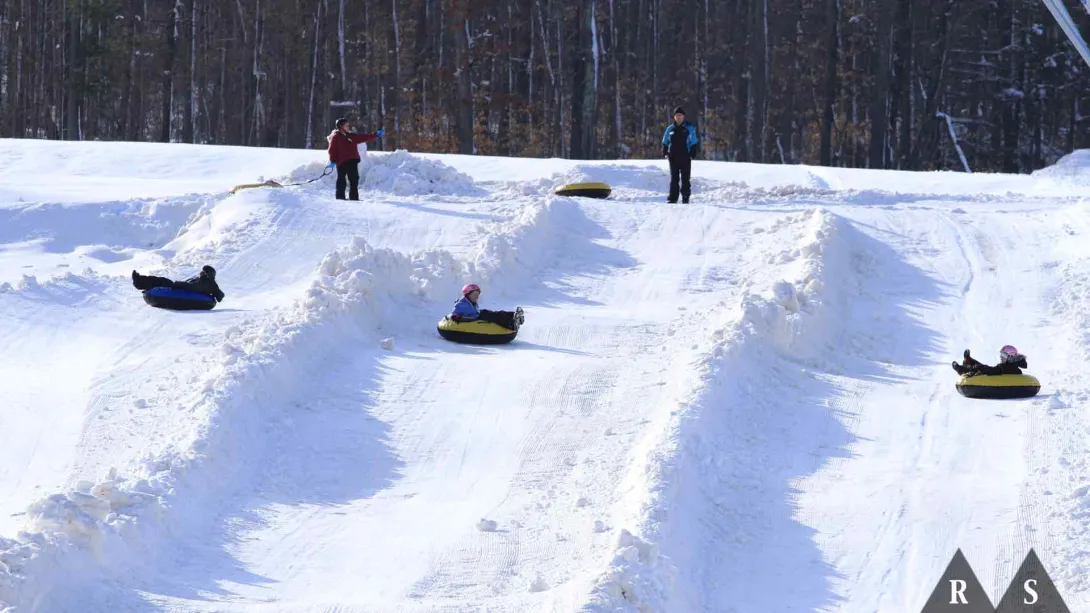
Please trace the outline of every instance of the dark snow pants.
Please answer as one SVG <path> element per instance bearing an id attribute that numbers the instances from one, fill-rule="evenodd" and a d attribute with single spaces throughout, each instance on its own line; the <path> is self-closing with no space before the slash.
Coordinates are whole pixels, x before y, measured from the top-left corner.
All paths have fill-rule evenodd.
<path id="1" fill-rule="evenodd" d="M 510 330 L 515 330 L 515 313 L 511 311 L 493 311 L 482 309 L 479 312 L 479 320 L 494 323 Z"/>
<path id="2" fill-rule="evenodd" d="M 136 272 L 133 276 L 133 284 L 136 289 L 142 291 L 158 287 L 174 287 L 174 281 L 165 277 L 149 276 L 141 275 Z"/>
<path id="3" fill-rule="evenodd" d="M 679 157 L 671 155 L 669 161 L 671 176 L 670 190 L 668 200 L 673 203 L 678 201 L 679 190 L 684 200 L 688 201 L 691 191 L 690 181 L 691 171 L 691 158 L 687 155 Z"/>
<path id="4" fill-rule="evenodd" d="M 359 179 L 358 166 L 361 160 L 355 159 L 341 163 L 337 167 L 336 194 L 336 199 L 345 200 L 345 195 L 346 183 L 350 184 L 349 195 L 349 200 L 359 200 L 359 194 L 358 187 Z"/>

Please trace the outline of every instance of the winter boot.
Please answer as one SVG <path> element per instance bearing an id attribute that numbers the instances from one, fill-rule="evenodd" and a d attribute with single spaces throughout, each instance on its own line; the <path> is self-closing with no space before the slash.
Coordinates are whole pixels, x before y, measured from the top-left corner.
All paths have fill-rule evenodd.
<path id="1" fill-rule="evenodd" d="M 514 319 L 515 329 L 517 331 L 525 321 L 524 313 L 521 307 L 516 307 Z"/>

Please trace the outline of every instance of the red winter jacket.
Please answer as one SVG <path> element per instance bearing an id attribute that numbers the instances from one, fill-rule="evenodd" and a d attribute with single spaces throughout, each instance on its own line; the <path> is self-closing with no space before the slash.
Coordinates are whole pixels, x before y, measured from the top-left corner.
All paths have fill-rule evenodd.
<path id="1" fill-rule="evenodd" d="M 350 133 L 345 134 L 339 130 L 334 130 L 328 137 L 329 144 L 328 151 L 330 161 L 338 165 L 350 160 L 361 160 L 357 147 L 358 143 L 364 143 L 371 142 L 378 139 L 377 134 L 373 133 L 362 134 Z"/>

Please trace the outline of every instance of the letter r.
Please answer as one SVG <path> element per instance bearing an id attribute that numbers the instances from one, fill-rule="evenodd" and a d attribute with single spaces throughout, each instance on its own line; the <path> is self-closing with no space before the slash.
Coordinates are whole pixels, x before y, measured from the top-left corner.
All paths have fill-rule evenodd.
<path id="1" fill-rule="evenodd" d="M 950 580 L 951 588 L 951 599 L 949 604 L 968 604 L 967 600 L 965 597 L 964 592 L 967 588 L 967 582 L 963 580 Z M 960 603 L 958 601 L 960 599 Z"/>

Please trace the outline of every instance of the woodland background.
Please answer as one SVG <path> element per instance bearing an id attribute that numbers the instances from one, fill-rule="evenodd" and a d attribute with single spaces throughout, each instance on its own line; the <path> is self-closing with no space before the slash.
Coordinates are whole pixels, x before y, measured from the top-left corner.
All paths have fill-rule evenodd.
<path id="1" fill-rule="evenodd" d="M 588 159 L 659 157 L 662 133 L 675 105 L 683 105 L 701 133 L 704 159 L 919 170 L 964 168 L 954 137 L 973 171 L 1029 172 L 1090 143 L 1087 133 L 1090 71 L 1040 0 L 0 0 L 0 137 L 149 141 L 322 148 L 336 116 L 352 117 L 358 132 L 386 128 L 383 149 Z M 1082 31 L 1090 31 L 1090 18 L 1076 0 L 1064 2 Z"/>

